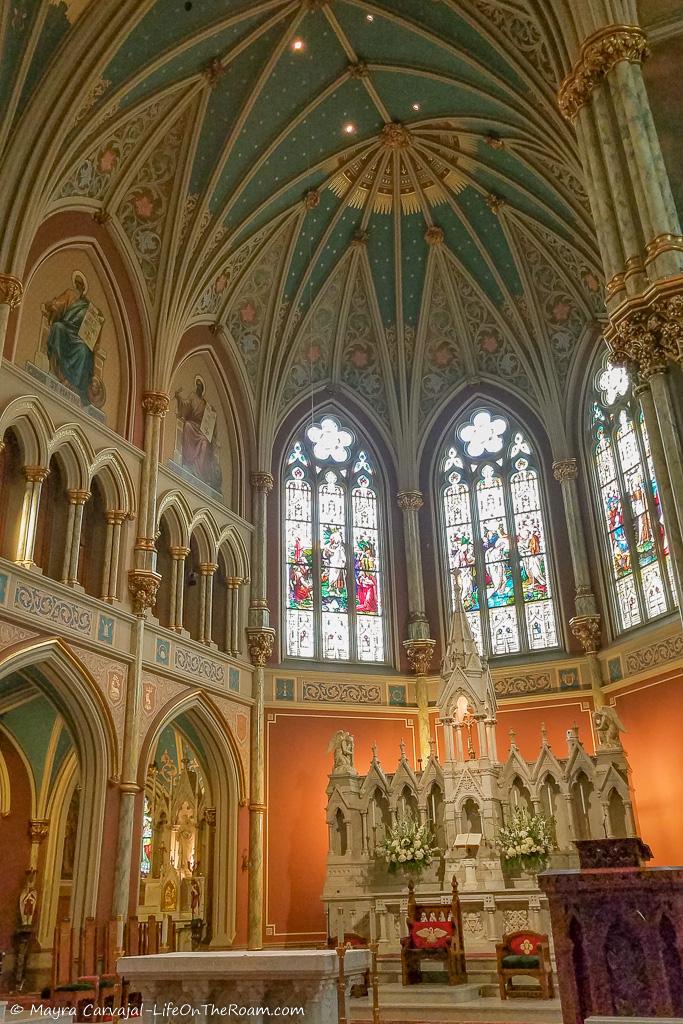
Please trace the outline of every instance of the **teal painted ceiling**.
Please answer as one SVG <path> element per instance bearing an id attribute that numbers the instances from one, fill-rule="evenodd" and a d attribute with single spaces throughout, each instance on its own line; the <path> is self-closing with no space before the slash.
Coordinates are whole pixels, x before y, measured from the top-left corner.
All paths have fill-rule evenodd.
<path id="1" fill-rule="evenodd" d="M 511 386 L 553 400 L 553 332 L 561 295 L 580 310 L 584 327 L 596 310 L 584 280 L 597 272 L 594 238 L 573 135 L 556 110 L 548 49 L 519 1 L 482 0 L 140 0 L 110 29 L 97 0 L 34 1 L 22 22 L 4 24 L 0 98 L 30 125 L 31 97 L 67 78 L 87 54 L 84 40 L 99 18 L 103 43 L 44 177 L 44 212 L 77 206 L 97 213 L 130 260 L 160 344 L 170 348 L 158 361 L 170 368 L 182 334 L 194 322 L 222 325 L 252 390 L 269 407 L 284 407 L 288 383 L 319 372 L 304 365 L 310 317 L 325 292 L 342 305 L 332 336 L 315 340 L 328 373 L 344 380 L 344 358 L 357 360 L 346 378 L 358 390 L 359 358 L 393 369 L 397 389 L 379 401 L 387 420 L 418 416 L 408 401 L 415 388 L 407 377 L 426 368 L 430 314 L 438 305 L 464 348 L 453 361 L 471 376 L 509 374 Z M 362 357 L 349 341 L 351 309 L 371 320 Z M 575 352 L 565 339 L 559 387 Z M 327 287 L 338 273 L 338 289 Z M 575 323 L 576 352 L 581 330 Z"/>

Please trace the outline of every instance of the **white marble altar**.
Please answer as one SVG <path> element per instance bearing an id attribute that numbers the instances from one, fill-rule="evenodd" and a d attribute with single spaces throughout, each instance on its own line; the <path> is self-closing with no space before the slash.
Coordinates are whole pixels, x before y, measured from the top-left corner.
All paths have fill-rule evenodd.
<path id="1" fill-rule="evenodd" d="M 339 1018 L 338 995 L 339 960 L 335 950 L 260 950 L 161 954 L 149 956 L 124 957 L 118 961 L 118 973 L 129 980 L 131 992 L 140 992 L 143 1000 L 143 1018 L 151 1024 L 174 1020 L 177 1024 L 189 1019 L 200 1024 L 223 1017 L 248 1016 L 250 1020 L 259 1022 L 285 1007 L 302 1007 L 303 1013 L 288 1014 L 309 1024 L 337 1024 Z M 348 949 L 344 959 L 346 983 L 344 1017 L 347 1013 L 350 976 L 360 974 L 370 967 L 370 951 L 363 949 Z M 260 1014 L 257 1009 L 239 1011 L 239 1007 L 264 1009 Z"/>

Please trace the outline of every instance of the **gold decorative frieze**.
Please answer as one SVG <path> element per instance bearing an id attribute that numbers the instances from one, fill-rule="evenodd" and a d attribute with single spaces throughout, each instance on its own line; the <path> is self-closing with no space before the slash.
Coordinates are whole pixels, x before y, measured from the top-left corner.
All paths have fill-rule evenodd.
<path id="1" fill-rule="evenodd" d="M 683 634 L 677 633 L 669 637 L 630 652 L 625 655 L 626 675 L 635 675 L 661 665 L 665 665 L 675 660 L 683 658 Z"/>
<path id="2" fill-rule="evenodd" d="M 0 274 L 0 304 L 8 305 L 11 308 L 15 308 L 20 304 L 23 293 L 23 287 L 21 281 L 16 277 L 12 275 Z"/>
<path id="3" fill-rule="evenodd" d="M 302 698 L 304 702 L 320 703 L 376 705 L 382 704 L 382 686 L 378 683 L 331 682 L 303 682 Z"/>
<path id="4" fill-rule="evenodd" d="M 494 688 L 497 696 L 501 697 L 510 696 L 518 696 L 546 692 L 553 690 L 553 678 L 550 670 L 538 673 L 521 673 L 516 675 L 494 678 Z"/>
<path id="5" fill-rule="evenodd" d="M 589 37 L 583 44 L 577 62 L 561 84 L 558 94 L 558 105 L 564 117 L 571 121 L 575 119 L 579 111 L 587 102 L 594 88 L 619 62 L 626 61 L 633 63 L 640 63 L 648 56 L 649 51 L 646 34 L 638 26 L 628 25 L 610 25 Z"/>

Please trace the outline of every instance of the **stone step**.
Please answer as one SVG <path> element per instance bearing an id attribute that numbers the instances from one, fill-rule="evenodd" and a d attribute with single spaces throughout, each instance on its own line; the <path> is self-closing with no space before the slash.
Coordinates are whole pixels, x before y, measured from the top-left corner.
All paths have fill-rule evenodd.
<path id="1" fill-rule="evenodd" d="M 515 998 L 502 1001 L 499 997 L 481 996 L 477 985 L 448 986 L 423 984 L 405 988 L 399 984 L 385 984 L 380 988 L 379 997 L 380 1021 L 384 1024 L 400 1024 L 404 1022 L 418 1022 L 426 1024 L 494 1024 L 561 1024 L 562 1016 L 559 1000 L 543 1001 L 539 999 Z M 369 1024 L 372 1018 L 371 996 L 350 1000 L 348 1017 L 356 1024 Z"/>

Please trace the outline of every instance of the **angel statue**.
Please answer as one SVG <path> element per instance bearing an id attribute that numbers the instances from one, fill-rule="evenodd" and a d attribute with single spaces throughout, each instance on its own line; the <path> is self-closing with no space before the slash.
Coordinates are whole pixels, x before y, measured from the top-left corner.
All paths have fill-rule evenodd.
<path id="1" fill-rule="evenodd" d="M 354 751 L 354 740 L 351 734 L 340 729 L 332 738 L 328 747 L 328 752 L 333 750 L 333 774 L 343 773 L 350 774 L 356 774 L 356 770 L 353 763 Z"/>
<path id="2" fill-rule="evenodd" d="M 598 740 L 598 749 L 621 749 L 620 732 L 627 732 L 615 708 L 606 705 L 594 710 L 592 717 Z"/>

